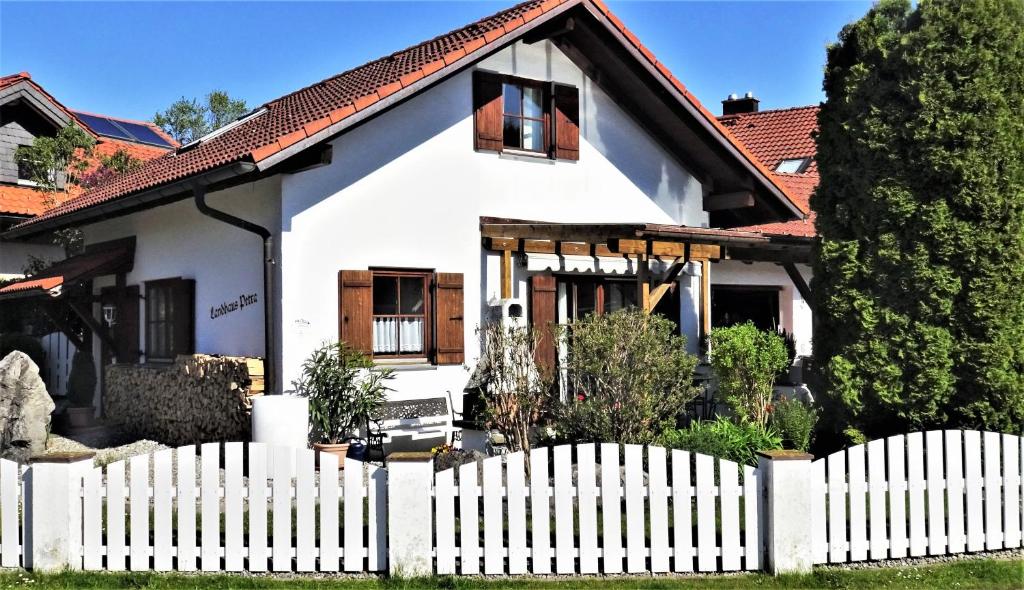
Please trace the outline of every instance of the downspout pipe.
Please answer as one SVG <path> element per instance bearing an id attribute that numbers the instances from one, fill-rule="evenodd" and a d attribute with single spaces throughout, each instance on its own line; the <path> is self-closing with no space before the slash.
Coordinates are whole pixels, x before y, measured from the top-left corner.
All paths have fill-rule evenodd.
<path id="1" fill-rule="evenodd" d="M 264 320 L 264 369 L 265 391 L 269 394 L 276 393 L 276 383 L 275 324 L 273 315 L 274 287 L 274 244 L 273 235 L 267 228 L 211 207 L 206 203 L 206 185 L 194 183 L 192 189 L 196 207 L 202 214 L 227 224 L 257 235 L 263 240 L 263 286 L 264 296 L 263 300 Z"/>

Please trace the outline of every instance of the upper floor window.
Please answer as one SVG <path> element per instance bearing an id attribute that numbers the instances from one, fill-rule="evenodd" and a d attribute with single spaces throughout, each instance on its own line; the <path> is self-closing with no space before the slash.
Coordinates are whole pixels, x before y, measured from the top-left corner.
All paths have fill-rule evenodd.
<path id="1" fill-rule="evenodd" d="M 579 160 L 580 113 L 578 88 L 572 86 L 481 71 L 475 71 L 473 89 L 475 137 L 474 146 L 477 150 L 501 152 L 507 150 L 526 151 L 559 160 Z"/>
<path id="2" fill-rule="evenodd" d="M 508 81 L 503 84 L 503 147 L 545 153 L 549 152 L 545 121 L 548 115 L 545 109 L 544 88 L 539 85 L 520 81 Z"/>

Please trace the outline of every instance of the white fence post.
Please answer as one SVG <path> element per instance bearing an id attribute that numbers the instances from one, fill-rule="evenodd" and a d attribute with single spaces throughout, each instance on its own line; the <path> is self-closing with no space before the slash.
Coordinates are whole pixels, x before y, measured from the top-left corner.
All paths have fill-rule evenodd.
<path id="1" fill-rule="evenodd" d="M 60 453 L 33 457 L 23 479 L 24 489 L 24 567 L 38 571 L 71 570 L 82 570 L 82 482 L 87 471 L 93 467 L 94 452 L 79 453 Z"/>
<path id="2" fill-rule="evenodd" d="M 795 451 L 761 451 L 759 455 L 759 469 L 762 476 L 764 499 L 764 513 L 763 532 L 765 544 L 766 569 L 774 574 L 811 572 L 813 563 L 812 491 L 812 455 Z"/>
<path id="3" fill-rule="evenodd" d="M 433 574 L 433 522 L 432 499 L 434 474 L 432 453 L 428 452 L 398 452 L 388 455 L 388 561 L 390 574 L 401 576 L 425 576 Z"/>

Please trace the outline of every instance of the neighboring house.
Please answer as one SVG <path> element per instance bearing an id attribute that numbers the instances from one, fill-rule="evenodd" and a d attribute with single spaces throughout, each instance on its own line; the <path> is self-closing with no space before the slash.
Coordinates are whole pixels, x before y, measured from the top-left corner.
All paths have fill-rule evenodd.
<path id="1" fill-rule="evenodd" d="M 812 355 L 812 320 L 808 286 L 812 277 L 809 259 L 810 244 L 815 236 L 814 215 L 810 210 L 809 199 L 818 183 L 818 169 L 815 160 L 816 145 L 812 135 L 817 129 L 818 106 L 811 106 L 759 111 L 757 99 L 749 95 L 739 98 L 733 96 L 723 102 L 723 115 L 717 119 L 774 173 L 774 178 L 788 188 L 788 193 L 801 208 L 809 213 L 807 218 L 741 227 L 745 231 L 755 231 L 771 237 L 776 243 L 787 244 L 786 254 L 764 262 L 753 261 L 723 260 L 713 267 L 711 290 L 712 325 L 716 327 L 750 319 L 762 328 L 782 328 L 794 336 L 798 355 Z"/>
<path id="2" fill-rule="evenodd" d="M 15 153 L 18 147 L 32 144 L 36 137 L 54 135 L 61 127 L 76 123 L 96 139 L 92 168 L 98 166 L 100 157 L 112 155 L 121 149 L 138 160 L 149 160 L 167 153 L 178 145 L 152 124 L 71 111 L 49 94 L 25 72 L 0 77 L 0 231 L 4 231 L 78 195 L 77 187 L 50 195 L 36 189 L 25 168 L 16 160 Z M 63 250 L 52 242 L 49 235 L 43 234 L 30 241 L 0 241 L 0 280 L 22 277 L 30 256 L 54 261 L 64 258 Z"/>
<path id="3" fill-rule="evenodd" d="M 718 122 L 603 4 L 595 0 L 531 1 L 266 103 L 235 123 L 7 231 L 6 237 L 23 238 L 74 225 L 84 229 L 88 252 L 45 274 L 0 289 L 0 297 L 36 296 L 86 285 L 119 319 L 111 335 L 97 325 L 97 342 L 115 348 L 118 362 L 162 363 L 192 352 L 270 357 L 265 381 L 269 391 L 289 391 L 304 358 L 322 341 L 341 339 L 397 371 L 392 399 L 452 398 L 456 412 L 479 353 L 478 327 L 492 319 L 529 323 L 540 331 L 584 314 L 638 305 L 674 318 L 694 351 L 711 324 L 711 261 L 726 255 L 761 260 L 780 256 L 787 240 L 730 228 L 801 219 L 805 212 L 788 186 Z M 539 361 L 557 363 L 558 346 L 546 337 Z M 98 300 L 92 309 L 96 325 L 102 310 Z"/>

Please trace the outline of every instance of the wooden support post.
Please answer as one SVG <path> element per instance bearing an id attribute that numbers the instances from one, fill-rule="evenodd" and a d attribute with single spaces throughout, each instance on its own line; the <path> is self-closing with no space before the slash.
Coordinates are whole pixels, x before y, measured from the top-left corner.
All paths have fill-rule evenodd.
<path id="1" fill-rule="evenodd" d="M 637 258 L 637 300 L 640 305 L 642 310 L 646 313 L 650 313 L 652 309 L 650 293 L 649 268 L 648 256 L 645 254 L 639 254 Z"/>
<path id="2" fill-rule="evenodd" d="M 784 262 L 783 266 L 789 277 L 802 298 L 810 305 L 811 299 L 811 291 L 804 278 L 793 262 Z"/>
<path id="3" fill-rule="evenodd" d="M 500 268 L 501 272 L 500 287 L 502 299 L 510 299 L 512 296 L 512 254 L 511 250 L 503 250 L 501 253 L 501 261 Z"/>
<path id="4" fill-rule="evenodd" d="M 700 298 L 700 337 L 702 344 L 711 332 L 711 300 L 710 277 L 710 261 L 705 259 L 701 261 L 701 266 L 700 289 L 701 293 Z"/>

